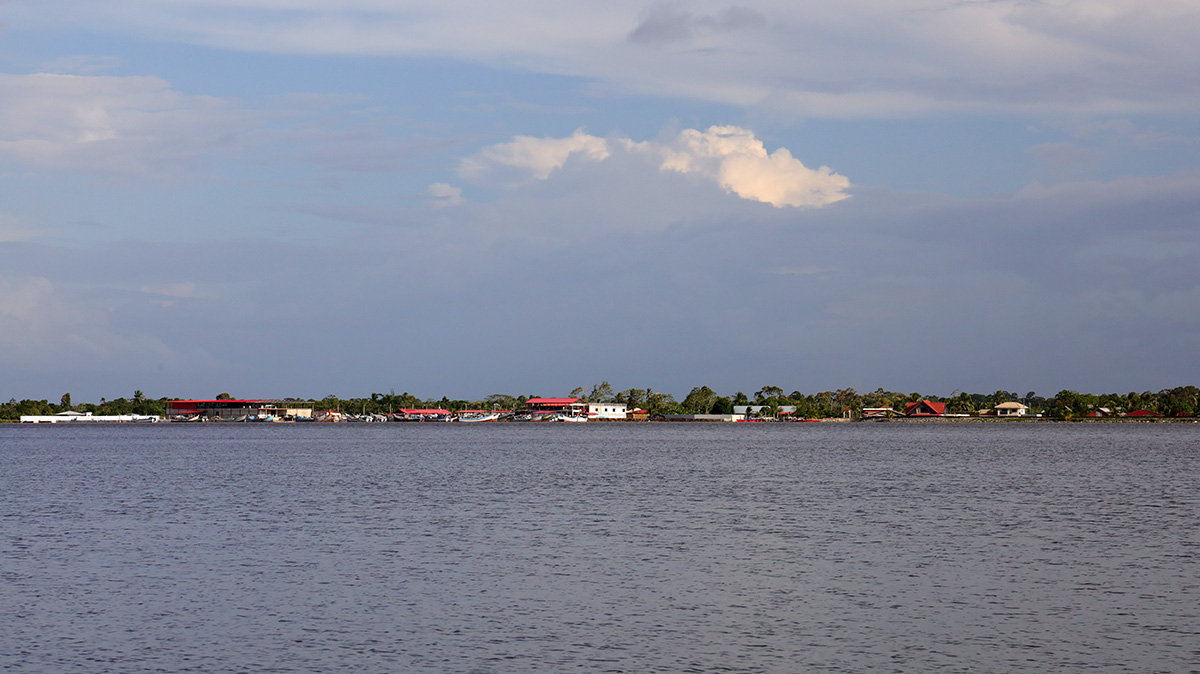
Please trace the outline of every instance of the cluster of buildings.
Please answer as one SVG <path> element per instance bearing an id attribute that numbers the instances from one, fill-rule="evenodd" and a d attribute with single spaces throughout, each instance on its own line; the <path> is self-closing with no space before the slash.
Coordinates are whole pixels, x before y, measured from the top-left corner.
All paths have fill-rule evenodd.
<path id="1" fill-rule="evenodd" d="M 526 409 L 517 413 L 501 410 L 468 410 L 454 411 L 438 408 L 400 409 L 388 414 L 357 414 L 339 411 L 314 411 L 315 403 L 273 399 L 236 400 L 228 399 L 168 401 L 166 419 L 172 421 L 244 421 L 339 422 L 343 421 L 448 422 L 526 421 L 567 422 L 598 421 L 644 421 L 650 418 L 649 412 L 639 409 L 629 410 L 627 404 L 614 402 L 590 402 L 575 398 L 532 398 L 525 402 Z M 1029 407 L 1017 402 L 1005 402 L 972 415 L 948 413 L 946 403 L 922 400 L 907 403 L 903 411 L 887 407 L 861 409 L 862 420 L 980 416 L 1008 418 L 1028 416 Z M 138 415 L 101 415 L 67 411 L 54 415 L 20 417 L 21 423 L 158 422 L 161 417 Z M 735 406 L 732 414 L 676 414 L 655 416 L 669 421 L 721 421 L 732 422 L 760 420 L 765 406 Z M 794 405 L 774 408 L 781 418 L 796 421 Z M 1092 418 L 1116 416 L 1109 408 L 1098 408 L 1085 415 Z M 1158 412 L 1138 410 L 1119 416 L 1132 417 L 1162 417 Z M 851 410 L 844 410 L 844 418 L 851 418 Z"/>
<path id="2" fill-rule="evenodd" d="M 862 419 L 875 419 L 899 417 L 924 418 L 937 417 L 966 417 L 971 415 L 950 413 L 946 411 L 947 403 L 941 402 L 934 402 L 925 399 L 907 403 L 903 412 L 899 412 L 890 407 L 878 408 L 863 408 L 862 413 Z M 1005 417 L 1023 417 L 1028 414 L 1029 406 L 1016 402 L 1003 402 L 992 408 L 978 412 L 976 416 Z"/>

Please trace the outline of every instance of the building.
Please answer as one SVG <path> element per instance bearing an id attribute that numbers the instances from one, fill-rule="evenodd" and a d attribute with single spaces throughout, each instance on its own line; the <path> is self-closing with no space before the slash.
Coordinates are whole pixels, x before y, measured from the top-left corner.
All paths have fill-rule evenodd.
<path id="1" fill-rule="evenodd" d="M 220 420 L 227 420 L 254 417 L 274 417 L 280 419 L 313 418 L 313 403 L 272 399 L 242 400 L 229 399 L 221 400 L 176 400 L 167 402 L 167 418 L 177 418 Z"/>
<path id="2" fill-rule="evenodd" d="M 907 403 L 904 414 L 909 417 L 939 417 L 945 415 L 946 403 L 938 402 L 932 402 L 928 400 L 922 400 L 918 402 L 911 402 Z"/>
<path id="3" fill-rule="evenodd" d="M 1140 409 L 1127 413 L 1126 417 L 1145 418 L 1159 418 L 1163 417 L 1163 414 L 1153 411 L 1144 409 Z"/>
<path id="4" fill-rule="evenodd" d="M 532 398 L 526 401 L 527 412 L 535 418 L 558 414 L 575 417 L 580 416 L 586 416 L 588 411 L 588 403 L 581 402 L 579 398 Z"/>
<path id="5" fill-rule="evenodd" d="M 899 415 L 892 407 L 882 407 L 880 408 L 862 408 L 862 419 L 870 419 L 889 418 Z"/>
<path id="6" fill-rule="evenodd" d="M 1028 410 L 1028 406 L 1015 402 L 1005 402 L 999 404 L 994 407 L 995 415 L 999 417 L 1021 416 L 1025 416 Z"/>
<path id="7" fill-rule="evenodd" d="M 394 421 L 411 422 L 443 422 L 451 420 L 451 413 L 448 409 L 438 408 L 401 408 L 397 412 L 393 417 Z"/>
<path id="8" fill-rule="evenodd" d="M 588 402 L 586 414 L 590 420 L 623 420 L 627 419 L 627 406 L 625 403 L 599 402 L 594 403 Z"/>
<path id="9" fill-rule="evenodd" d="M 94 415 L 90 412 L 84 413 L 72 411 L 66 411 L 51 415 L 20 415 L 20 423 L 129 423 L 133 422 L 146 423 L 160 422 L 160 417 L 156 415 L 139 415 L 135 414 L 119 415 Z"/>
<path id="10" fill-rule="evenodd" d="M 759 416 L 762 410 L 771 408 L 764 405 L 738 405 L 733 407 L 734 414 L 742 417 Z M 781 416 L 793 414 L 796 410 L 795 406 L 788 405 L 778 407 L 778 411 Z"/>

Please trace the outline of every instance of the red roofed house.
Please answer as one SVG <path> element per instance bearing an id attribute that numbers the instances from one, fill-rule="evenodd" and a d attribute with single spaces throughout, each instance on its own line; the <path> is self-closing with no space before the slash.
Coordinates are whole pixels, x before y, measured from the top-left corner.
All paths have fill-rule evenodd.
<path id="1" fill-rule="evenodd" d="M 1163 417 L 1163 414 L 1153 411 L 1144 409 L 1140 409 L 1135 411 L 1130 412 L 1125 416 L 1130 417 L 1155 418 Z"/>
<path id="2" fill-rule="evenodd" d="M 924 417 L 943 416 L 945 413 L 946 403 L 934 402 L 927 400 L 922 400 L 918 402 L 908 402 L 905 409 L 905 416 L 914 417 Z"/>

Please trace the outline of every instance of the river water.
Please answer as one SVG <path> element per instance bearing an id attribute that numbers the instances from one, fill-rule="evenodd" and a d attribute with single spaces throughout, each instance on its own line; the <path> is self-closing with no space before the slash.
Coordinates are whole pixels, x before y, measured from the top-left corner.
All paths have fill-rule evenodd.
<path id="1" fill-rule="evenodd" d="M 1198 672 L 1200 664 L 1200 424 L 828 424 L 455 424 L 0 426 L 0 670 L 27 672 L 818 672 Z"/>

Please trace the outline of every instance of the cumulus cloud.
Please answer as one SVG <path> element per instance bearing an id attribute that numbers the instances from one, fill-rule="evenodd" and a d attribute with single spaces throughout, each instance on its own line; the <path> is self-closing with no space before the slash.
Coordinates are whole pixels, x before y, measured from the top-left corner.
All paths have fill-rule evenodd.
<path id="1" fill-rule="evenodd" d="M 607 139 L 576 132 L 570 137 L 561 139 L 522 137 L 486 148 L 477 155 L 462 162 L 459 175 L 470 178 L 486 175 L 494 166 L 520 169 L 533 179 L 544 180 L 563 166 L 572 155 L 578 154 L 593 162 L 603 162 L 616 151 L 655 161 L 661 171 L 696 175 L 714 182 L 727 192 L 748 200 L 771 204 L 776 207 L 820 207 L 848 198 L 849 179 L 825 167 L 810 169 L 783 147 L 769 153 L 753 132 L 736 126 L 713 126 L 704 131 L 685 129 L 673 140 L 636 142 L 624 137 Z"/>
<path id="2" fill-rule="evenodd" d="M 501 166 L 527 171 L 534 179 L 544 180 L 554 171 L 562 167 L 572 155 L 579 155 L 591 161 L 603 161 L 610 156 L 608 145 L 604 139 L 586 134 L 580 129 L 567 138 L 538 138 L 527 136 L 518 136 L 509 142 L 493 145 L 483 150 L 479 156 L 465 160 L 460 166 L 459 173 L 465 177 L 477 177 L 487 172 L 490 167 Z"/>
<path id="3" fill-rule="evenodd" d="M 715 180 L 722 188 L 743 198 L 771 204 L 777 207 L 790 206 L 823 206 L 847 198 L 845 191 L 850 185 L 849 180 L 825 167 L 814 170 L 806 167 L 784 147 L 769 154 L 751 131 L 732 126 L 713 126 L 703 132 L 693 129 L 683 130 L 673 147 L 667 149 L 662 169 L 684 173 L 697 173 Z"/>

